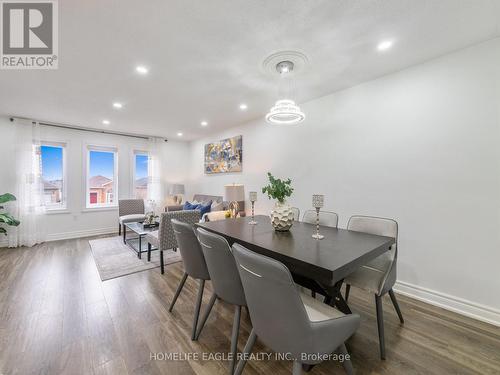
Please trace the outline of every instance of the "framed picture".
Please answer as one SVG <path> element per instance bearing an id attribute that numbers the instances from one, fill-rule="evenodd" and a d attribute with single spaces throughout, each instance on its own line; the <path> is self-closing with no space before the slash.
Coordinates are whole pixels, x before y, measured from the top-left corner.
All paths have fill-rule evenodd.
<path id="1" fill-rule="evenodd" d="M 204 166 L 206 174 L 241 172 L 242 170 L 242 135 L 221 140 L 217 142 L 206 144 L 204 152 L 205 164 Z"/>

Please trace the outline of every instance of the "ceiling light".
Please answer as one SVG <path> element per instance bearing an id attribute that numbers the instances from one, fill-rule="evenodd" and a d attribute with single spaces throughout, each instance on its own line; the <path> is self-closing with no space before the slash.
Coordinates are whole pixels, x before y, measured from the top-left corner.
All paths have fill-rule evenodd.
<path id="1" fill-rule="evenodd" d="M 121 109 L 123 106 L 124 105 L 118 102 L 114 102 L 113 105 L 113 107 L 117 109 Z"/>
<path id="2" fill-rule="evenodd" d="M 103 119 L 102 124 L 106 125 L 110 125 L 110 121 L 108 120 L 104 120 Z"/>
<path id="3" fill-rule="evenodd" d="M 393 44 L 393 41 L 391 40 L 381 41 L 377 46 L 377 50 L 379 51 L 383 51 L 387 50 L 391 48 Z"/>
<path id="4" fill-rule="evenodd" d="M 182 132 L 178 132 L 177 135 L 178 136 L 180 137 L 184 135 L 183 134 Z"/>
<path id="5" fill-rule="evenodd" d="M 248 106 L 245 104 L 243 103 L 239 105 L 240 110 L 247 110 Z"/>
<path id="6" fill-rule="evenodd" d="M 296 105 L 294 101 L 290 99 L 282 98 L 284 99 L 279 99 L 267 114 L 265 118 L 268 123 L 275 124 L 291 125 L 301 123 L 305 118 L 305 114 L 301 111 L 300 107 Z M 294 65 L 292 61 L 281 61 L 276 66 L 276 71 L 280 73 L 281 81 L 287 80 L 290 81 L 291 77 L 288 75 L 292 72 Z M 285 97 L 291 95 L 290 89 L 291 85 L 288 81 L 287 87 L 289 92 L 285 93 Z"/>
<path id="7" fill-rule="evenodd" d="M 144 66 L 141 65 L 136 67 L 136 71 L 140 74 L 144 75 L 148 73 L 148 68 L 147 68 Z"/>
<path id="8" fill-rule="evenodd" d="M 302 122 L 305 118 L 305 114 L 301 111 L 299 106 L 297 106 L 293 100 L 286 99 L 282 99 L 277 101 L 275 105 L 271 108 L 269 112 L 266 116 L 266 121 L 270 123 L 277 124 L 291 125 L 296 124 Z"/>
<path id="9" fill-rule="evenodd" d="M 203 121 L 199 124 L 201 124 L 201 126 L 207 126 L 208 124 L 208 122 L 207 121 Z"/>

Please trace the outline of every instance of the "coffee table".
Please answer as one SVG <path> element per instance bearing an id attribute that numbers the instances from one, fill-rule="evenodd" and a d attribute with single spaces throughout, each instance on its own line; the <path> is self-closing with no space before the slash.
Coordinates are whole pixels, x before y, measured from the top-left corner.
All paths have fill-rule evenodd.
<path id="1" fill-rule="evenodd" d="M 139 259 L 141 259 L 141 254 L 148 251 L 148 245 L 144 238 L 148 233 L 158 230 L 159 226 L 147 227 L 146 228 L 142 222 L 132 222 L 128 223 L 124 223 L 125 227 L 123 231 L 123 241 L 128 245 L 136 252 Z M 130 229 L 133 232 L 137 235 L 137 237 L 129 238 L 126 237 L 126 228 Z M 156 248 L 152 248 L 151 250 L 156 250 Z"/>

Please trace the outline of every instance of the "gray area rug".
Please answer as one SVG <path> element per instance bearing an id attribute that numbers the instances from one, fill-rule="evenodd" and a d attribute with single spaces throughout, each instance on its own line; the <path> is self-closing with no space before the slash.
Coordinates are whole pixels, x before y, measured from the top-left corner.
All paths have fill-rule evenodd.
<path id="1" fill-rule="evenodd" d="M 142 253 L 142 259 L 137 258 L 137 253 L 124 243 L 122 237 L 116 236 L 117 237 L 102 238 L 89 241 L 93 257 L 100 275 L 102 281 L 103 281 L 139 272 L 160 267 L 159 251 L 152 251 L 151 256 L 151 262 L 147 262 L 147 253 Z M 182 260 L 180 254 L 171 250 L 164 251 L 164 265 L 180 262 Z"/>

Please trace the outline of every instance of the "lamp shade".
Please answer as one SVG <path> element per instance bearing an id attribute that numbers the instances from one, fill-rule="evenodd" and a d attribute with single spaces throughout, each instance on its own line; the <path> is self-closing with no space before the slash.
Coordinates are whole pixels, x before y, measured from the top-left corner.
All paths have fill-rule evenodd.
<path id="1" fill-rule="evenodd" d="M 170 194 L 175 195 L 180 194 L 184 194 L 185 192 L 185 188 L 183 184 L 172 184 L 170 188 Z"/>
<path id="2" fill-rule="evenodd" d="M 244 185 L 240 184 L 233 184 L 229 185 L 225 185 L 225 200 L 229 202 L 240 201 L 244 201 L 245 199 L 244 189 Z"/>

